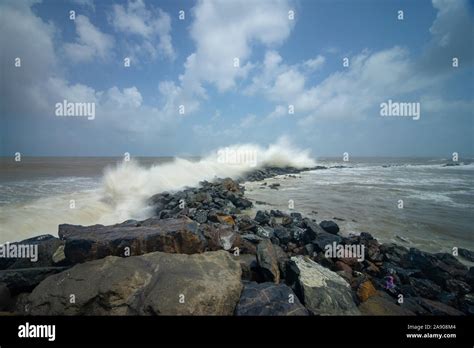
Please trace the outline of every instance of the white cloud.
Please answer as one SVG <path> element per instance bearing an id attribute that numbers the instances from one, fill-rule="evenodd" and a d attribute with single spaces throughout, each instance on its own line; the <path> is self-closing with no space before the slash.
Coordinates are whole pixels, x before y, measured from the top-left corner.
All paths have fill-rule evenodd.
<path id="1" fill-rule="evenodd" d="M 219 0 L 217 1 L 199 1 L 193 11 L 195 19 L 191 27 L 191 35 L 196 44 L 197 49 L 184 74 L 183 80 L 192 79 L 212 83 L 221 91 L 225 91 L 235 86 L 236 80 L 246 76 L 251 67 L 249 60 L 252 50 L 250 46 L 254 43 L 260 43 L 266 46 L 278 44 L 284 41 L 289 35 L 294 22 L 288 19 L 289 5 L 287 1 L 279 0 L 256 2 L 249 6 L 246 1 L 233 1 Z M 234 58 L 238 58 L 240 62 L 240 68 L 234 68 Z"/>
<path id="2" fill-rule="evenodd" d="M 161 55 L 170 59 L 175 59 L 175 52 L 172 45 L 171 30 L 171 19 L 169 15 L 160 9 L 156 9 L 151 6 L 148 9 L 142 0 L 137 0 L 128 2 L 126 6 L 118 5 L 113 5 L 113 12 L 109 19 L 116 31 L 132 36 L 134 44 L 128 43 L 129 48 L 133 51 L 132 54 L 139 56 L 145 54 L 154 59 Z"/>
<path id="3" fill-rule="evenodd" d="M 76 30 L 78 36 L 75 42 L 71 43 L 65 43 L 64 48 L 65 54 L 74 62 L 89 62 L 96 58 L 104 61 L 110 54 L 114 45 L 114 41 L 113 37 L 102 32 L 90 22 L 88 18 L 82 15 L 78 15 L 75 20 Z"/>
<path id="4" fill-rule="evenodd" d="M 306 68 L 311 71 L 314 71 L 319 69 L 324 65 L 325 61 L 325 57 L 321 55 L 318 55 L 318 56 L 312 59 L 310 59 L 304 62 L 303 65 Z"/>

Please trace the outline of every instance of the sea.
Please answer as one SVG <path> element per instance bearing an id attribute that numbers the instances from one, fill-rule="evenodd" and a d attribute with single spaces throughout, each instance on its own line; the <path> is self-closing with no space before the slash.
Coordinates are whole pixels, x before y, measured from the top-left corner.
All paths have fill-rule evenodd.
<path id="1" fill-rule="evenodd" d="M 259 209 L 277 209 L 288 212 L 299 212 L 317 221 L 332 220 L 339 225 L 341 234 L 346 235 L 368 232 L 382 242 L 393 242 L 431 252 L 452 252 L 453 248 L 466 248 L 474 251 L 473 227 L 474 223 L 474 159 L 467 158 L 459 159 L 456 166 L 446 166 L 451 160 L 447 158 L 351 158 L 348 162 L 341 158 L 312 158 L 308 152 L 292 149 L 268 148 L 260 151 L 259 161 L 249 166 L 242 163 L 222 163 L 213 155 L 198 158 L 140 157 L 127 161 L 120 157 L 25 157 L 18 161 L 13 157 L 0 157 L 0 243 L 18 241 L 41 234 L 57 235 L 59 224 L 65 223 L 83 225 L 118 223 L 130 219 L 145 219 L 153 215 L 153 211 L 147 204 L 147 199 L 154 194 L 166 191 L 172 192 L 187 187 L 197 186 L 201 180 L 212 180 L 218 177 L 231 177 L 236 178 L 263 165 L 326 166 L 330 169 L 306 171 L 292 176 L 284 175 L 258 182 L 245 182 L 246 196 L 254 201 L 255 207 L 246 213 L 253 215 Z M 280 184 L 272 189 L 270 184 Z"/>

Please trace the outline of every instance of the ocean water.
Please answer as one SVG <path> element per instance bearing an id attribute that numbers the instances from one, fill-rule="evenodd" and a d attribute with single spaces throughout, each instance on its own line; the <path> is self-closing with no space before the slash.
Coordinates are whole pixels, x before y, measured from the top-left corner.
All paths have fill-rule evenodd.
<path id="1" fill-rule="evenodd" d="M 474 250 L 474 165 L 471 159 L 464 160 L 461 166 L 446 167 L 447 159 L 427 158 L 356 158 L 347 163 L 342 163 L 334 159 L 321 159 L 317 161 L 319 165 L 333 166 L 344 165 L 350 168 L 336 168 L 302 173 L 293 178 L 283 176 L 273 179 L 266 179 L 267 187 L 263 189 L 261 182 L 246 183 L 246 195 L 254 200 L 270 204 L 257 204 L 256 209 L 278 209 L 291 212 L 289 201 L 293 201 L 294 211 L 301 212 L 318 221 L 336 219 L 342 234 L 369 232 L 382 242 L 394 242 L 409 247 L 413 246 L 431 252 L 451 252 L 453 247 L 460 247 Z M 277 190 L 268 188 L 271 183 L 279 183 L 281 187 Z"/>
<path id="2" fill-rule="evenodd" d="M 454 247 L 462 247 L 474 250 L 473 226 L 474 218 L 474 165 L 470 159 L 462 159 L 463 165 L 452 167 L 443 167 L 450 160 L 433 158 L 355 158 L 347 162 L 329 158 L 312 159 L 308 153 L 288 146 L 273 145 L 265 149 L 248 145 L 239 145 L 237 149 L 258 152 L 258 165 L 291 165 L 299 167 L 318 165 L 343 165 L 347 167 L 300 173 L 294 178 L 284 176 L 265 180 L 268 184 L 279 182 L 279 190 L 263 188 L 261 182 L 246 183 L 246 195 L 251 199 L 266 203 L 256 205 L 255 209 L 276 209 L 301 212 L 318 221 L 337 218 L 343 234 L 369 232 L 382 241 L 391 241 L 433 252 L 449 251 Z M 118 223 L 131 218 L 144 220 L 153 213 L 146 205 L 146 199 L 157 192 L 178 190 L 186 186 L 196 186 L 201 181 L 221 177 L 237 177 L 256 168 L 245 163 L 222 163 L 215 154 L 199 158 L 136 158 L 129 162 L 123 162 L 121 158 L 23 158 L 21 162 L 14 162 L 13 158 L 2 158 L 0 170 L 0 242 L 16 241 L 47 232 L 56 236 L 59 224 L 68 223 L 85 225 Z M 403 200 L 403 209 L 399 209 L 399 200 Z M 294 204 L 294 209 L 289 208 L 290 199 Z"/>

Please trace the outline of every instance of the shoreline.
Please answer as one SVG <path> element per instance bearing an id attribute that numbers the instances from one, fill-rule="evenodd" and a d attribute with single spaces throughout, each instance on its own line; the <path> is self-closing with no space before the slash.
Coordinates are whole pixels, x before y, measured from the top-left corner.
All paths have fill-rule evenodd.
<path id="1" fill-rule="evenodd" d="M 368 233 L 346 237 L 339 235 L 339 226 L 333 221 L 317 222 L 294 211 L 287 213 L 277 210 L 257 211 L 255 218 L 243 214 L 254 205 L 245 196 L 244 182 L 261 180 L 279 175 L 292 175 L 309 170 L 325 170 L 326 166 L 300 169 L 267 167 L 250 172 L 237 180 L 219 179 L 173 193 L 161 192 L 150 197 L 149 202 L 154 208 L 155 216 L 142 221 L 130 220 L 110 226 L 79 226 L 64 224 L 59 226 L 59 237 L 39 236 L 15 244 L 38 244 L 39 258 L 34 264 L 26 259 L 0 259 L 0 310 L 16 314 L 49 315 L 126 315 L 173 314 L 268 315 L 474 315 L 474 268 L 463 265 L 455 256 L 445 253 L 432 254 L 394 244 L 381 244 Z M 324 257 L 328 245 L 355 246 L 363 247 L 363 255 Z M 176 297 L 156 279 L 170 276 L 168 287 L 184 297 Z M 139 274 L 132 285 L 126 282 L 127 278 L 120 269 Z M 172 265 L 164 272 L 149 268 L 150 264 Z M 458 257 L 473 258 L 473 251 L 460 249 Z M 215 283 L 208 273 L 222 274 L 221 282 Z M 75 302 L 70 303 L 71 289 L 76 289 Z M 104 296 L 104 285 L 108 294 L 115 294 L 115 298 Z M 107 285 L 94 272 L 108 279 Z M 193 284 L 199 284 L 200 290 L 193 291 Z M 174 297 L 153 296 L 154 292 Z M 62 288 L 53 285 L 62 282 Z M 171 277 L 181 273 L 183 277 Z M 91 286 L 82 290 L 86 283 Z"/>

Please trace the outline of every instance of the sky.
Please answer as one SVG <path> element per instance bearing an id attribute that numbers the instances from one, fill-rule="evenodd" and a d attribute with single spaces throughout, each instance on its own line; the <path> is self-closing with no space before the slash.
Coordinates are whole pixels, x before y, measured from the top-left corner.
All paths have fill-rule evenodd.
<path id="1" fill-rule="evenodd" d="M 251 143 L 266 146 L 284 138 L 296 146 L 310 150 L 314 156 L 341 156 L 345 151 L 352 156 L 450 156 L 455 151 L 462 157 L 474 157 L 474 2 L 459 0 L 386 0 L 259 0 L 127 0 L 123 1 L 63 0 L 36 1 L 0 0 L 1 83 L 0 88 L 0 156 L 13 156 L 18 152 L 26 156 L 121 156 L 125 151 L 135 156 L 203 155 L 217 148 L 234 144 Z M 420 117 L 381 117 L 381 104 L 390 101 L 397 103 L 419 103 Z M 57 104 L 65 102 L 94 104 L 94 117 L 63 117 L 57 115 Z"/>

